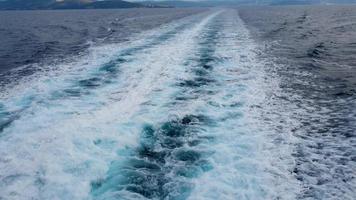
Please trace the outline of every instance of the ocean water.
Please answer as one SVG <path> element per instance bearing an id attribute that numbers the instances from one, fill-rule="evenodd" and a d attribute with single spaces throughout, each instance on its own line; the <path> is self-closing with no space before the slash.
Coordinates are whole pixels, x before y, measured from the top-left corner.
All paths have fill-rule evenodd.
<path id="1" fill-rule="evenodd" d="M 354 42 L 356 38 L 356 6 L 349 5 L 347 6 L 307 6 L 285 7 L 270 7 L 266 9 L 252 7 L 239 10 L 240 16 L 246 23 L 255 39 L 263 44 L 262 51 L 267 52 L 266 56 L 274 60 L 272 69 L 276 75 L 281 78 L 280 86 L 282 90 L 281 95 L 275 97 L 293 106 L 290 110 L 285 107 L 286 112 L 290 112 L 299 124 L 293 128 L 293 134 L 298 140 L 293 155 L 296 163 L 293 172 L 302 185 L 302 191 L 297 197 L 301 199 L 355 199 L 356 148 L 355 144 L 356 128 L 355 114 L 356 62 Z"/>
<path id="2" fill-rule="evenodd" d="M 60 63 L 62 59 L 68 59 L 69 56 L 77 56 L 83 53 L 87 48 L 96 43 L 103 44 L 122 42 L 128 40 L 128 38 L 142 31 L 151 29 L 160 25 L 201 11 L 202 9 L 130 9 L 108 10 L 68 10 L 64 11 L 60 10 L 52 11 L 4 11 L 0 12 L 0 66 L 0 74 L 9 73 L 9 69 L 13 69 L 19 67 L 23 67 L 21 76 L 31 74 L 39 69 L 28 65 L 35 63 L 40 63 L 44 65 L 50 65 L 56 61 Z M 1 80 L 2 85 L 9 75 L 7 74 Z"/>
<path id="3" fill-rule="evenodd" d="M 283 41 L 267 40 L 261 36 L 263 26 L 255 23 L 257 19 L 250 16 L 247 9 L 217 8 L 213 9 L 172 9 L 105 11 L 40 11 L 42 21 L 53 15 L 66 16 L 71 24 L 81 18 L 90 36 L 78 36 L 80 48 L 72 53 L 66 48 L 59 48 L 62 53 L 51 51 L 42 54 L 44 58 L 20 64 L 9 58 L 1 62 L 5 66 L 1 75 L 0 124 L 0 199 L 170 199 L 175 200 L 192 199 L 355 199 L 355 159 L 353 94 L 330 96 L 324 83 L 337 87 L 338 82 L 320 82 L 324 76 L 282 60 L 287 56 L 277 54 L 277 48 L 270 48 L 272 44 L 283 45 Z M 102 35 L 92 31 L 105 24 L 109 18 L 128 19 L 112 33 Z M 15 13 L 25 17 L 36 15 L 37 11 Z M 16 53 L 14 49 L 2 48 L 2 55 Z M 103 16 L 96 22 L 81 17 L 87 16 L 94 20 L 95 16 Z M 62 39 L 58 39 L 60 45 L 66 46 Z M 0 14 L 7 16 L 15 14 L 5 12 Z M 48 36 L 55 38 L 49 28 Z"/>

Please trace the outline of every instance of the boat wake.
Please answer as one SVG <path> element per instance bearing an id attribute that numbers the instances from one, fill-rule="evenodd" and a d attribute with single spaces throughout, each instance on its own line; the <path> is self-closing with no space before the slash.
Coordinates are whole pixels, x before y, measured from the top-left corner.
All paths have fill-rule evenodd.
<path id="1" fill-rule="evenodd" d="M 278 91 L 278 78 L 270 77 L 262 60 L 257 59 L 257 48 L 235 10 L 215 10 L 184 18 L 141 35 L 136 39 L 126 43 L 92 47 L 89 54 L 74 62 L 61 64 L 56 71 L 44 71 L 36 74 L 9 89 L 4 89 L 0 109 L 0 198 L 10 199 L 292 199 L 299 191 L 299 185 L 291 173 L 294 163 L 292 156 L 294 139 L 290 129 L 294 122 L 273 97 Z"/>

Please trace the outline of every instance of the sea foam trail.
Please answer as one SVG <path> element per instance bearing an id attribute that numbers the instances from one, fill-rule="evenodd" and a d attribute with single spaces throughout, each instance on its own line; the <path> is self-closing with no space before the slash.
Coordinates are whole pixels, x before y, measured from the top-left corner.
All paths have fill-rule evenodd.
<path id="1" fill-rule="evenodd" d="M 295 123 L 286 113 L 283 117 L 287 122 L 269 124 L 273 116 L 269 116 L 276 110 L 281 111 L 271 97 L 271 93 L 278 92 L 278 80 L 270 80 L 256 54 L 256 46 L 250 38 L 246 29 L 234 10 L 225 10 L 205 24 L 200 33 L 195 38 L 191 49 L 178 69 L 174 68 L 174 72 L 170 84 L 153 91 L 148 101 L 138 109 L 138 114 L 134 114 L 130 121 L 142 128 L 135 130 L 140 132 L 139 144 L 120 152 L 118 158 L 112 163 L 105 177 L 94 181 L 92 185 L 92 193 L 95 198 L 102 199 L 279 199 L 293 199 L 299 191 L 299 186 L 291 173 L 294 163 L 291 159 L 293 138 L 288 124 Z M 278 124 L 279 129 L 274 128 Z"/>
<path id="2" fill-rule="evenodd" d="M 89 198 L 90 182 L 104 176 L 110 161 L 114 160 L 117 156 L 116 151 L 136 144 L 139 131 L 131 117 L 148 99 L 149 94 L 167 84 L 172 76 L 179 68 L 179 63 L 183 61 L 192 46 L 192 42 L 199 31 L 215 14 L 202 14 L 179 21 L 172 25 L 164 27 L 146 35 L 147 39 L 136 41 L 124 48 L 116 45 L 93 48 L 91 55 L 74 64 L 79 65 L 76 69 L 68 67 L 59 72 L 39 74 L 27 82 L 34 84 L 23 90 L 21 84 L 15 86 L 20 89 L 15 93 L 13 89 L 8 91 L 2 100 L 2 129 L 0 142 L 1 166 L 0 174 L 1 180 L 1 197 L 8 199 L 84 199 Z"/>
<path id="3" fill-rule="evenodd" d="M 210 77 L 214 78 L 214 84 L 209 84 L 206 88 L 209 92 L 198 110 L 202 113 L 207 113 L 215 119 L 215 125 L 207 130 L 215 136 L 208 148 L 215 152 L 207 159 L 213 168 L 200 177 L 192 181 L 195 186 L 188 199 L 294 199 L 300 190 L 298 182 L 294 178 L 291 173 L 294 163 L 291 157 L 295 140 L 291 133 L 289 126 L 295 123 L 287 113 L 283 114 L 284 124 L 275 120 L 273 114 L 277 112 L 281 114 L 282 110 L 273 99 L 273 95 L 278 94 L 278 77 L 270 77 L 263 60 L 258 59 L 257 52 L 257 46 L 251 38 L 243 23 L 234 10 L 227 10 L 216 20 L 215 29 L 219 29 L 217 41 L 214 45 L 215 49 L 210 58 L 212 58 L 208 64 L 211 68 Z"/>
<path id="4" fill-rule="evenodd" d="M 294 164 L 291 156 L 294 140 L 289 129 L 294 122 L 288 113 L 283 113 L 281 104 L 272 97 L 278 93 L 278 77 L 270 77 L 262 60 L 257 59 L 256 44 L 249 38 L 249 34 L 235 11 L 227 9 L 209 12 L 186 18 L 143 35 L 144 39 L 135 40 L 124 45 L 111 45 L 93 48 L 89 56 L 80 58 L 76 68 L 67 65 L 61 71 L 49 72 L 37 75 L 24 84 L 32 83 L 27 90 L 22 83 L 4 93 L 1 104 L 0 169 L 0 198 L 9 199 L 195 199 L 293 199 L 299 191 L 299 186 L 290 172 Z"/>

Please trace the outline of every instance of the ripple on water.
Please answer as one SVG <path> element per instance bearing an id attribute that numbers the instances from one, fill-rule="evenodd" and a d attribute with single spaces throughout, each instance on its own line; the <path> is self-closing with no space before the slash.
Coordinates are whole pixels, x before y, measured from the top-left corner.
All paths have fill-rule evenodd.
<path id="1" fill-rule="evenodd" d="M 201 133 L 204 126 L 213 126 L 213 120 L 206 116 L 202 115 L 187 115 L 182 118 L 171 120 L 156 127 L 152 125 L 145 125 L 142 130 L 140 146 L 133 150 L 131 155 L 127 160 L 123 161 L 114 162 L 111 166 L 106 179 L 97 181 L 92 183 L 92 193 L 96 196 L 102 196 L 106 193 L 115 193 L 120 190 L 122 195 L 126 195 L 123 190 L 138 194 L 144 197 L 152 199 L 165 199 L 163 198 L 185 199 L 190 193 L 192 186 L 189 179 L 196 177 L 200 174 L 211 169 L 211 164 L 205 159 L 209 153 L 199 148 L 200 144 L 208 142 L 214 138 L 208 137 L 202 137 Z"/>

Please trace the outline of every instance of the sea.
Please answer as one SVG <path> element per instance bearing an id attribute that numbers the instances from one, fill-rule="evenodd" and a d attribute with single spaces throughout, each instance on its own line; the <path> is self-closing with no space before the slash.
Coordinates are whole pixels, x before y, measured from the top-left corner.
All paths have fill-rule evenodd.
<path id="1" fill-rule="evenodd" d="M 319 199 L 352 200 L 356 198 L 356 6 L 254 6 L 207 8 L 151 8 L 100 10 L 0 11 L 0 200 L 137 200 L 236 200 Z"/>

